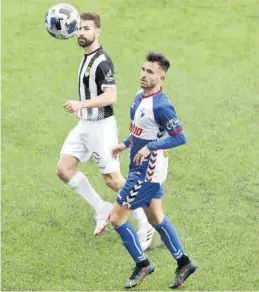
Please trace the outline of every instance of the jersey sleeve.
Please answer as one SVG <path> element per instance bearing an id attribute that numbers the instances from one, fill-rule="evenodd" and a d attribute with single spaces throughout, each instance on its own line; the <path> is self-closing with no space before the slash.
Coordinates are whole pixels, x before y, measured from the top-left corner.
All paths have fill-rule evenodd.
<path id="1" fill-rule="evenodd" d="M 168 102 L 167 102 L 160 104 L 155 111 L 155 119 L 157 123 L 167 131 L 169 135 L 174 136 L 175 136 L 183 131 L 183 127 L 180 120 L 177 117 L 176 112 L 173 106 L 173 105 Z"/>
<path id="2" fill-rule="evenodd" d="M 109 59 L 107 59 L 99 64 L 96 70 L 96 83 L 102 90 L 105 88 L 117 87 L 116 86 L 114 75 L 114 67 L 112 63 Z"/>
<path id="3" fill-rule="evenodd" d="M 123 144 L 127 147 L 125 148 L 129 148 L 131 144 L 131 136 L 128 136 L 123 142 Z"/>
<path id="4" fill-rule="evenodd" d="M 184 134 L 182 125 L 178 118 L 177 118 L 175 110 L 172 104 L 168 103 L 170 101 L 160 102 L 154 111 L 155 119 L 158 125 L 165 129 L 169 135 L 167 138 L 147 143 L 147 148 L 151 151 L 155 151 L 161 149 L 168 149 L 177 147 L 186 143 L 186 138 Z"/>

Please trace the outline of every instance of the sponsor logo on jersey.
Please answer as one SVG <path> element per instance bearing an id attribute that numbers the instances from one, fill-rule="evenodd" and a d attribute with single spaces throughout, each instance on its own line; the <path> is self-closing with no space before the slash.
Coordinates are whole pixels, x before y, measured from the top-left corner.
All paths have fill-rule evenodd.
<path id="1" fill-rule="evenodd" d="M 130 124 L 130 128 L 129 128 L 132 134 L 136 135 L 134 136 L 139 136 L 141 135 L 143 130 L 142 129 L 137 127 L 134 123 L 131 122 Z"/>
<path id="2" fill-rule="evenodd" d="M 106 75 L 105 80 L 109 82 L 112 82 L 114 79 L 113 74 L 111 70 L 111 68 Z"/>
<path id="3" fill-rule="evenodd" d="M 173 119 L 169 120 L 166 124 L 167 129 L 170 130 L 174 128 L 176 128 L 177 125 L 180 125 L 180 120 L 179 122 L 178 118 L 174 117 Z"/>

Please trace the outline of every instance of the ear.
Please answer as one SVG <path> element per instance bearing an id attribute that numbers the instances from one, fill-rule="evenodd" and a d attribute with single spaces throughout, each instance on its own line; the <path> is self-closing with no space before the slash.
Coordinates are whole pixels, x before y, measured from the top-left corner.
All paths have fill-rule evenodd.
<path id="1" fill-rule="evenodd" d="M 165 81 L 165 76 L 163 74 L 161 77 L 162 82 L 164 79 Z"/>
<path id="2" fill-rule="evenodd" d="M 98 36 L 100 36 L 101 32 L 101 29 L 99 27 L 96 31 Z"/>

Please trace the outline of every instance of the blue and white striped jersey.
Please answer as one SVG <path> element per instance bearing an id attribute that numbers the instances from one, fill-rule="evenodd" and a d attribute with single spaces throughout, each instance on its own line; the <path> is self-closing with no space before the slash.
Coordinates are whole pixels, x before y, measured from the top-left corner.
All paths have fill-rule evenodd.
<path id="1" fill-rule="evenodd" d="M 168 159 L 165 150 L 184 144 L 186 141 L 181 122 L 177 117 L 176 112 L 173 106 L 166 95 L 161 90 L 150 96 L 144 96 L 142 92 L 138 92 L 131 107 L 130 114 L 130 136 L 124 143 L 130 150 L 130 171 L 136 171 L 141 172 L 146 181 L 164 183 L 167 173 Z M 142 165 L 138 166 L 134 163 L 134 158 L 138 151 L 146 145 L 151 152 L 151 154 L 144 161 Z"/>

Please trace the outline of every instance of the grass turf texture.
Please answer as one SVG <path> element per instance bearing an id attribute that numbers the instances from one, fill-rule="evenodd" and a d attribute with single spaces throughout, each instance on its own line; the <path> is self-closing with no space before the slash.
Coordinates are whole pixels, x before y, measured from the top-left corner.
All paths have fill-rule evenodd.
<path id="1" fill-rule="evenodd" d="M 184 125 L 188 141 L 186 146 L 170 151 L 170 166 L 164 201 L 164 211 L 174 223 L 187 251 L 199 264 L 199 272 L 186 283 L 186 290 L 259 290 L 258 246 L 259 228 L 258 220 L 259 206 L 258 192 L 259 186 L 258 164 L 259 150 L 259 84 L 258 32 L 259 22 L 259 3 L 255 0 L 216 1 L 194 0 L 177 1 L 173 0 L 129 0 L 81 1 L 77 0 L 69 2 L 81 10 L 98 11 L 102 17 L 102 44 L 114 61 L 118 88 L 118 102 L 115 108 L 121 140 L 128 134 L 128 115 L 130 105 L 139 85 L 139 71 L 145 55 L 149 50 L 163 51 L 173 63 L 163 88 L 173 102 Z M 66 41 L 56 40 L 50 37 L 44 29 L 44 17 L 48 8 L 57 2 L 43 0 L 39 1 L 3 0 L 2 6 L 2 290 L 60 290 L 64 291 L 81 290 L 121 290 L 133 264 L 120 242 L 116 233 L 111 231 L 100 238 L 93 238 L 94 219 L 92 210 L 81 199 L 55 177 L 55 166 L 63 140 L 76 122 L 74 117 L 63 111 L 62 104 L 68 99 L 77 99 L 77 70 L 83 51 L 78 48 L 75 38 Z M 156 233 L 151 249 L 147 254 L 156 266 L 156 272 L 136 290 L 166 290 L 173 279 L 175 264 Z M 80 168 L 106 200 L 114 200 L 116 195 L 105 187 L 93 161 Z M 120 157 L 123 174 L 127 174 L 128 158 L 126 153 Z"/>

